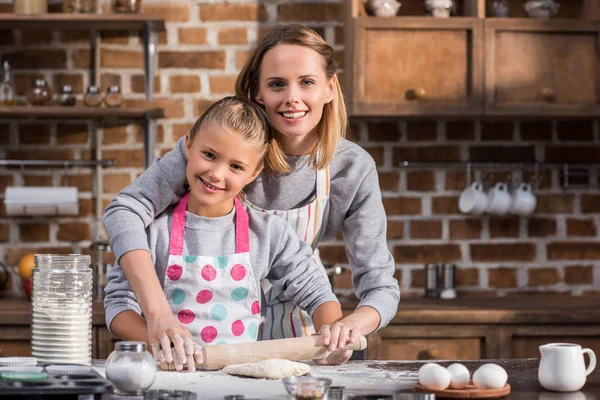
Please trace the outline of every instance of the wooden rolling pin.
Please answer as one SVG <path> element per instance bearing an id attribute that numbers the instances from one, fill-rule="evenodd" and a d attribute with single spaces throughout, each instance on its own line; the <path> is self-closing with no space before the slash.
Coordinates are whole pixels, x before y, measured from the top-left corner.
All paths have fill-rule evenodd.
<path id="1" fill-rule="evenodd" d="M 207 370 L 214 370 L 221 369 L 228 365 L 257 362 L 263 360 L 276 358 L 294 361 L 320 359 L 325 358 L 330 353 L 326 346 L 323 345 L 323 336 L 309 336 L 296 338 L 269 340 L 228 345 L 206 346 L 202 348 L 203 356 L 203 367 Z M 344 350 L 364 350 L 367 346 L 367 339 L 363 336 L 359 336 L 359 342 L 347 345 Z"/>

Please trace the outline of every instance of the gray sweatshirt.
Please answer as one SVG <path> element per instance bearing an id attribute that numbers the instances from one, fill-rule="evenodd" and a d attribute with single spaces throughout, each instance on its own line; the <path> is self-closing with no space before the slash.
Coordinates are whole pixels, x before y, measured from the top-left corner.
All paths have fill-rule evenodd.
<path id="1" fill-rule="evenodd" d="M 387 325 L 396 312 L 400 296 L 398 282 L 394 278 L 395 264 L 386 242 L 386 216 L 383 206 L 375 162 L 365 150 L 352 142 L 342 139 L 330 165 L 330 206 L 328 223 L 321 241 L 333 240 L 341 228 L 352 273 L 354 288 L 360 300 L 358 307 L 369 306 L 377 310 L 381 318 L 379 329 Z M 185 138 L 181 137 L 174 149 L 160 159 L 156 159 L 140 177 L 118 194 L 106 208 L 103 221 L 117 259 L 127 252 L 136 249 L 148 249 L 144 228 L 150 224 L 155 216 L 177 201 L 185 192 L 186 169 Z M 251 184 L 246 187 L 248 198 L 254 205 L 267 209 L 287 210 L 300 207 L 314 200 L 316 196 L 316 172 L 308 163 L 308 155 L 288 158 L 293 169 L 291 173 L 272 175 L 265 171 Z"/>
<path id="2" fill-rule="evenodd" d="M 257 282 L 257 293 L 261 293 L 260 280 L 267 279 L 298 305 L 311 315 L 317 307 L 325 302 L 337 300 L 326 277 L 321 273 L 318 266 L 312 259 L 312 250 L 309 245 L 301 241 L 290 226 L 279 217 L 246 208 L 249 216 L 250 262 Z M 217 218 L 201 217 L 189 212 L 186 213 L 183 255 L 214 256 L 235 254 L 235 208 L 228 215 Z M 121 311 L 132 310 L 141 315 L 141 309 L 129 284 L 118 262 L 109 272 L 104 301 L 107 327 L 110 327 L 112 321 Z M 163 288 L 169 253 L 170 231 L 174 206 L 171 206 L 151 223 L 146 230 L 146 246 L 150 251 L 160 283 Z"/>

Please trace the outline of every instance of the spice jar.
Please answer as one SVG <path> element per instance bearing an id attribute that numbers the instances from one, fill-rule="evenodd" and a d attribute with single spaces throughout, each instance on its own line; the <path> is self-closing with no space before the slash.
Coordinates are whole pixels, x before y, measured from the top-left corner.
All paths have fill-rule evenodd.
<path id="1" fill-rule="evenodd" d="M 104 102 L 107 107 L 115 108 L 121 106 L 123 98 L 119 87 L 120 86 L 117 85 L 108 87 L 106 94 L 104 98 Z"/>
<path id="2" fill-rule="evenodd" d="M 36 79 L 34 85 L 31 89 L 27 95 L 27 99 L 30 104 L 36 106 L 49 104 L 52 98 L 52 93 L 47 81 L 44 79 Z"/>
<path id="3" fill-rule="evenodd" d="M 58 101 L 59 105 L 66 106 L 74 106 L 76 102 L 76 100 L 71 85 L 65 85 L 61 88 L 61 92 L 58 97 Z"/>
<path id="4" fill-rule="evenodd" d="M 89 107 L 98 107 L 101 105 L 102 101 L 102 95 L 100 92 L 99 88 L 96 86 L 92 85 L 87 88 L 87 92 L 83 100 L 84 104 Z"/>
<path id="5" fill-rule="evenodd" d="M 18 14 L 38 14 L 47 13 L 47 0 L 14 0 L 14 12 Z"/>
<path id="6" fill-rule="evenodd" d="M 141 10 L 142 0 L 112 0 L 112 13 L 139 13 Z"/>
<path id="7" fill-rule="evenodd" d="M 63 0 L 63 13 L 95 13 L 97 5 L 97 0 Z"/>
<path id="8" fill-rule="evenodd" d="M 146 344 L 142 342 L 127 341 L 117 342 L 115 350 L 109 355 L 105 365 L 106 378 L 114 384 L 116 394 L 131 395 L 140 395 L 151 386 L 154 381 L 156 372 L 156 363 L 153 357 L 146 349 Z"/>

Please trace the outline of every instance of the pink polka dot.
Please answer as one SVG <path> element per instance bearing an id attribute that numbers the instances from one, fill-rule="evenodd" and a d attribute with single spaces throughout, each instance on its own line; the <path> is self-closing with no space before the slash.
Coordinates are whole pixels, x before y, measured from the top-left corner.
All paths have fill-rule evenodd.
<path id="1" fill-rule="evenodd" d="M 215 279 L 217 274 L 216 270 L 212 265 L 208 264 L 202 268 L 201 274 L 203 278 L 207 281 L 211 281 Z"/>
<path id="2" fill-rule="evenodd" d="M 239 281 L 243 279 L 246 275 L 246 270 L 244 266 L 240 264 L 236 264 L 231 270 L 231 276 L 235 281 Z"/>
<path id="3" fill-rule="evenodd" d="M 196 301 L 200 304 L 205 304 L 212 300 L 213 296 L 213 295 L 212 291 L 208 290 L 203 290 L 198 293 L 196 297 Z"/>
<path id="4" fill-rule="evenodd" d="M 237 320 L 233 322 L 231 328 L 232 332 L 235 336 L 239 336 L 243 334 L 245 330 L 243 323 L 241 320 Z"/>
<path id="5" fill-rule="evenodd" d="M 178 318 L 180 322 L 184 324 L 188 324 L 192 322 L 195 318 L 195 314 L 190 310 L 186 309 L 178 312 Z"/>
<path id="6" fill-rule="evenodd" d="M 211 326 L 205 326 L 207 327 L 203 328 L 200 334 L 201 338 L 205 343 L 209 343 L 213 342 L 216 338 L 218 334 L 217 330 L 215 327 Z"/>
<path id="7" fill-rule="evenodd" d="M 258 301 L 256 301 L 252 303 L 251 310 L 252 314 L 259 314 L 261 311 L 260 305 Z"/>
<path id="8" fill-rule="evenodd" d="M 170 280 L 175 281 L 180 279 L 183 273 L 183 269 L 180 265 L 174 264 L 167 268 L 167 275 Z"/>

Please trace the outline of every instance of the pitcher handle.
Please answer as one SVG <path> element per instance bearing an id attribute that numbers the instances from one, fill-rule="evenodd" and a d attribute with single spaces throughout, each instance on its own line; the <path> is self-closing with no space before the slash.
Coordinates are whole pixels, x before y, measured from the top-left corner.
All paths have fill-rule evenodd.
<path id="1" fill-rule="evenodd" d="M 582 351 L 583 354 L 588 354 L 589 360 L 589 364 L 585 372 L 586 376 L 587 376 L 595 369 L 596 365 L 596 357 L 594 352 L 589 348 L 584 348 Z"/>

